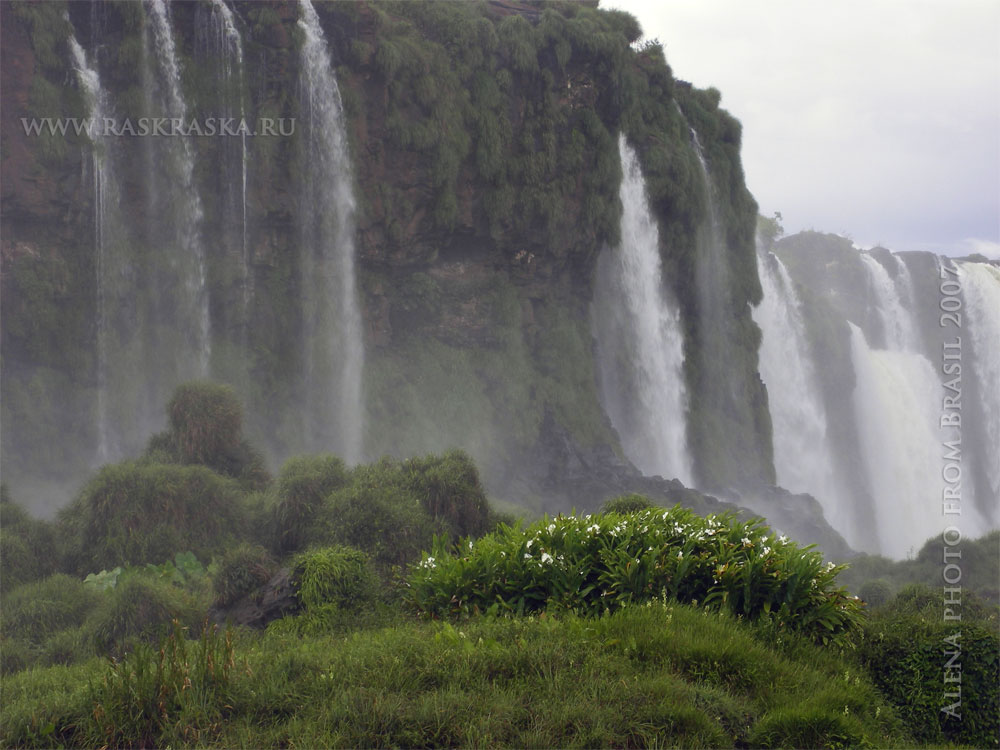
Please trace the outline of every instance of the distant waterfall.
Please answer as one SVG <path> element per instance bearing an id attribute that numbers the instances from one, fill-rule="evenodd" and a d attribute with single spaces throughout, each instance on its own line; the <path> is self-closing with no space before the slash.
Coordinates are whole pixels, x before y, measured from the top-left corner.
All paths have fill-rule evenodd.
<path id="1" fill-rule="evenodd" d="M 835 474 L 835 456 L 827 432 L 827 417 L 822 394 L 816 375 L 805 324 L 792 280 L 781 260 L 771 253 L 758 252 L 758 267 L 763 293 L 763 300 L 753 311 L 753 318 L 762 331 L 762 341 L 759 354 L 760 375 L 767 389 L 772 422 L 775 466 L 778 483 L 793 492 L 810 493 L 819 500 L 828 521 L 844 535 L 847 542 L 857 548 L 859 536 L 848 499 Z"/>
<path id="2" fill-rule="evenodd" d="M 893 280 L 883 265 L 868 253 L 861 253 L 861 260 L 868 272 L 872 299 L 884 328 L 886 348 L 874 348 L 859 329 L 852 326 L 852 360 L 855 374 L 854 415 L 865 460 L 868 483 L 875 505 L 880 552 L 900 559 L 921 546 L 930 537 L 940 533 L 943 527 L 941 507 L 943 453 L 939 423 L 943 391 L 938 362 L 932 362 L 924 353 L 917 314 L 913 279 L 907 265 L 892 255 L 896 276 Z M 997 476 L 997 457 L 1000 453 L 1000 407 L 997 403 L 1000 372 L 996 365 L 1000 325 L 1000 289 L 995 280 L 996 269 L 982 264 L 964 264 L 960 269 L 967 309 L 965 318 L 975 350 L 975 367 L 962 366 L 966 374 L 971 369 L 980 380 L 979 393 L 983 403 L 974 407 L 985 415 L 988 442 L 993 445 L 964 449 L 968 463 L 982 452 L 991 457 L 993 482 Z M 973 481 L 963 483 L 963 530 L 971 536 L 985 532 L 991 524 L 980 511 L 984 499 L 977 498 Z M 972 474 L 972 465 L 965 467 Z"/>
<path id="3" fill-rule="evenodd" d="M 301 0 L 298 27 L 302 33 L 299 82 L 304 144 L 299 201 L 301 232 L 301 275 L 303 312 L 305 441 L 307 449 L 333 451 L 353 462 L 360 459 L 362 450 L 362 375 L 364 351 L 354 265 L 355 202 L 343 107 L 324 32 L 310 0 Z"/>
<path id="4" fill-rule="evenodd" d="M 971 339 L 972 369 L 970 374 L 977 379 L 979 402 L 970 406 L 981 415 L 988 444 L 982 452 L 986 463 L 985 470 L 989 486 L 986 490 L 988 496 L 980 499 L 979 506 L 987 515 L 991 525 L 996 526 L 1000 520 L 1000 270 L 997 266 L 983 263 L 959 263 L 958 270 L 965 302 L 965 326 Z"/>
<path id="5" fill-rule="evenodd" d="M 150 282 L 151 290 L 159 293 L 153 314 L 157 328 L 150 355 L 175 380 L 208 376 L 211 350 L 209 303 L 206 279 L 206 257 L 201 235 L 203 214 L 202 205 L 194 177 L 195 155 L 189 136 L 148 139 L 155 142 L 156 156 L 148 177 L 157 221 L 150 220 L 152 232 L 148 240 L 152 250 L 168 257 L 162 259 L 163 276 Z M 188 113 L 181 86 L 181 76 L 168 9 L 163 0 L 148 0 L 146 6 L 148 27 L 153 45 L 152 82 L 157 95 L 151 103 L 158 116 L 187 120 Z M 164 382 L 162 386 L 170 390 L 177 382 Z"/>
<path id="6" fill-rule="evenodd" d="M 247 237 L 247 130 L 238 126 L 246 117 L 243 43 L 233 13 L 223 0 L 212 0 L 207 6 L 199 4 L 196 16 L 196 50 L 208 63 L 214 101 L 213 115 L 232 121 L 237 135 L 218 139 L 221 165 L 218 176 L 220 229 L 226 255 L 238 259 L 240 301 L 239 332 L 242 348 L 246 351 L 249 316 L 253 291 Z"/>
<path id="7" fill-rule="evenodd" d="M 118 272 L 112 246 L 116 243 L 119 224 L 112 216 L 117 217 L 117 182 L 110 154 L 110 144 L 97 127 L 92 129 L 90 136 L 92 144 L 91 161 L 93 192 L 96 307 L 96 352 L 97 396 L 96 400 L 98 444 L 96 450 L 96 463 L 103 464 L 121 455 L 118 440 L 109 412 L 109 381 L 113 344 L 112 319 L 116 312 L 113 296 L 114 278 Z M 106 92 L 102 89 L 97 68 L 89 65 L 84 51 L 74 35 L 69 40 L 74 67 L 84 92 L 89 116 L 93 122 L 103 123 L 111 114 Z"/>
<path id="8" fill-rule="evenodd" d="M 921 354 L 908 351 L 872 349 L 860 329 L 851 324 L 851 355 L 855 374 L 854 411 L 871 492 L 874 499 L 880 553 L 900 560 L 917 551 L 928 538 L 940 534 L 942 529 L 941 499 L 941 448 L 938 431 L 941 391 L 939 380 L 930 361 Z"/>
<path id="9" fill-rule="evenodd" d="M 701 171 L 706 197 L 707 218 L 699 230 L 695 272 L 699 322 L 699 327 L 704 338 L 703 344 L 707 366 L 711 367 L 728 360 L 728 329 L 732 306 L 729 299 L 730 272 L 724 228 L 718 215 L 714 193 L 714 186 L 704 152 L 696 131 L 690 127 L 690 133 Z M 735 393 L 727 394 L 736 397 Z"/>
<path id="10" fill-rule="evenodd" d="M 900 287 L 908 294 L 912 294 L 912 285 L 907 267 L 894 256 L 898 275 L 896 280 L 892 279 L 881 263 L 869 254 L 861 253 L 861 259 L 869 274 L 870 283 L 883 327 L 887 348 L 894 350 L 907 350 L 914 351 L 919 348 L 919 339 L 912 314 L 904 305 Z"/>
<path id="11" fill-rule="evenodd" d="M 688 484 L 692 481 L 691 463 L 686 444 L 686 398 L 683 368 L 683 338 L 676 306 L 667 293 L 661 271 L 658 228 L 647 201 L 643 176 L 636 154 L 620 134 L 619 149 L 623 173 L 620 194 L 623 209 L 620 247 L 604 250 L 598 259 L 592 315 L 598 354 L 597 362 L 603 405 L 620 436 L 625 453 L 644 473 L 675 477 Z"/>

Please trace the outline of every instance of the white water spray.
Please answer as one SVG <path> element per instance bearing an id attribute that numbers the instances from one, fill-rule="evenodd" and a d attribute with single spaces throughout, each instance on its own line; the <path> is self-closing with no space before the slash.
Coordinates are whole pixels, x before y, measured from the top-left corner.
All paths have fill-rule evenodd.
<path id="1" fill-rule="evenodd" d="M 198 47 L 204 50 L 217 82 L 215 107 L 220 118 L 229 118 L 237 123 L 243 122 L 246 118 L 243 43 L 233 13 L 224 0 L 211 0 L 207 9 L 208 17 L 198 28 Z M 253 291 L 247 240 L 247 128 L 239 128 L 239 139 L 223 138 L 222 150 L 223 231 L 228 252 L 237 251 L 240 259 L 240 281 L 242 308 L 241 324 L 244 350 L 247 344 L 247 331 Z"/>
<path id="2" fill-rule="evenodd" d="M 108 144 L 97 127 L 90 134 L 92 145 L 91 157 L 93 183 L 95 267 L 97 322 L 97 421 L 98 443 L 96 451 L 96 463 L 103 464 L 117 456 L 119 450 L 113 437 L 109 409 L 109 396 L 110 338 L 112 334 L 110 320 L 112 311 L 108 301 L 109 267 L 109 205 L 116 205 L 117 182 L 113 176 Z M 106 94 L 102 88 L 97 70 L 88 63 L 85 53 L 73 34 L 69 40 L 73 64 L 84 93 L 91 122 L 103 123 L 111 114 Z"/>
<path id="3" fill-rule="evenodd" d="M 645 473 L 678 478 L 687 485 L 692 481 L 691 462 L 686 445 L 686 398 L 683 368 L 683 337 L 677 311 L 664 286 L 661 269 L 658 228 L 649 207 L 642 173 L 636 154 L 620 134 L 619 149 L 623 172 L 620 194 L 623 209 L 620 247 L 604 250 L 598 260 L 592 315 L 598 353 L 597 361 L 603 405 L 622 440 L 622 446 L 628 458 Z"/>
<path id="4" fill-rule="evenodd" d="M 854 411 L 870 489 L 874 499 L 879 553 L 898 559 L 906 558 L 917 551 L 927 539 L 941 533 L 941 449 L 938 432 L 938 422 L 941 391 L 938 378 L 929 360 L 919 353 L 872 349 L 860 329 L 851 324 L 851 353 L 855 374 Z"/>
<path id="5" fill-rule="evenodd" d="M 170 300 L 172 316 L 192 349 L 193 372 L 186 372 L 182 363 L 179 378 L 208 376 L 211 348 L 209 304 L 206 275 L 206 258 L 201 236 L 202 205 L 194 179 L 194 152 L 189 137 L 166 138 L 173 169 L 172 180 L 166 191 L 156 190 L 156 194 L 169 196 L 176 247 L 172 252 L 180 254 L 169 259 L 181 279 L 185 298 Z M 168 10 L 163 0 L 148 0 L 146 7 L 155 53 L 154 59 L 162 92 L 163 115 L 187 122 L 187 108 L 182 94 L 181 77 Z"/>
<path id="6" fill-rule="evenodd" d="M 300 0 L 299 28 L 304 36 L 300 52 L 300 98 L 303 115 L 305 152 L 303 162 L 300 201 L 302 233 L 301 266 L 304 317 L 304 412 L 307 449 L 339 452 L 349 463 L 361 459 L 363 418 L 362 377 L 364 355 L 361 318 L 357 298 L 354 262 L 355 202 L 343 107 L 324 32 L 310 0 Z"/>
<path id="7" fill-rule="evenodd" d="M 965 304 L 964 319 L 971 338 L 973 363 L 972 374 L 977 380 L 980 404 L 975 405 L 981 414 L 988 443 L 982 452 L 986 460 L 986 473 L 989 484 L 988 497 L 977 504 L 987 512 L 990 528 L 1000 524 L 1000 267 L 984 263 L 960 263 L 958 268 Z"/>
<path id="8" fill-rule="evenodd" d="M 919 347 L 919 338 L 911 313 L 904 304 L 900 290 L 900 286 L 907 293 L 912 295 L 912 283 L 907 267 L 893 255 L 894 261 L 900 270 L 896 280 L 892 279 L 886 269 L 873 257 L 866 253 L 861 253 L 860 257 L 869 274 L 870 284 L 884 329 L 886 340 L 886 347 L 891 350 L 917 351 Z"/>
<path id="9" fill-rule="evenodd" d="M 821 503 L 826 518 L 845 538 L 848 543 L 858 549 L 861 534 L 844 491 L 835 474 L 835 457 L 827 432 L 827 415 L 814 367 L 805 324 L 793 283 L 783 263 L 773 254 L 758 251 L 758 267 L 763 293 L 763 300 L 753 311 L 753 318 L 763 332 L 759 355 L 759 372 L 767 389 L 772 423 L 775 468 L 778 484 L 791 491 L 810 493 Z"/>

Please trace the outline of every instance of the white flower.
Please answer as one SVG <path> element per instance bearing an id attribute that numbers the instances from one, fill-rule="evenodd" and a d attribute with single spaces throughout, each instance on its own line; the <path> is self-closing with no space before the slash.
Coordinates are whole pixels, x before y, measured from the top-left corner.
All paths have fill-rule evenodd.
<path id="1" fill-rule="evenodd" d="M 526 560 L 532 559 L 530 553 L 525 553 L 523 557 Z"/>
<path id="2" fill-rule="evenodd" d="M 752 542 L 748 537 L 744 536 L 742 539 L 742 542 L 744 546 L 752 546 Z"/>
<path id="3" fill-rule="evenodd" d="M 551 534 L 555 531 L 556 527 L 555 523 L 550 523 L 547 528 L 548 533 Z"/>
<path id="4" fill-rule="evenodd" d="M 526 544 L 526 549 L 530 549 L 534 541 L 534 539 L 529 539 Z"/>
<path id="5" fill-rule="evenodd" d="M 553 557 L 547 552 L 543 552 L 541 556 L 541 563 L 550 563 L 553 561 Z"/>
<path id="6" fill-rule="evenodd" d="M 785 543 L 788 541 L 788 537 L 784 535 L 781 535 L 778 541 L 781 543 Z"/>
<path id="7" fill-rule="evenodd" d="M 677 557 L 679 558 L 677 559 L 683 559 L 683 553 L 682 551 L 678 551 Z"/>
<path id="8" fill-rule="evenodd" d="M 586 529 L 588 533 L 594 533 L 600 530 L 599 526 L 596 524 L 592 524 Z"/>
<path id="9" fill-rule="evenodd" d="M 764 546 L 762 550 L 762 554 L 766 556 L 770 554 L 771 552 L 771 548 L 767 546 Z"/>

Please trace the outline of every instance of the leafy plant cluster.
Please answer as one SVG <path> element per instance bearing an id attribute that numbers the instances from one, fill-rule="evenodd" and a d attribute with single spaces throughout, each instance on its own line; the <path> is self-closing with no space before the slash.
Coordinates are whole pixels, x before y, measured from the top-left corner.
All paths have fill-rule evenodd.
<path id="1" fill-rule="evenodd" d="M 865 623 L 858 640 L 858 655 L 874 683 L 895 707 L 918 741 L 929 743 L 947 742 L 983 748 L 1000 746 L 1000 716 L 997 711 L 1000 700 L 1000 618 L 996 607 L 984 603 L 969 592 L 963 592 L 962 621 L 946 621 L 942 618 L 942 592 L 916 583 L 903 588 L 892 601 L 876 609 Z M 953 715 L 941 710 L 953 704 Z"/>
<path id="2" fill-rule="evenodd" d="M 141 642 L 156 642 L 168 633 L 170 621 L 177 618 L 189 627 L 196 626 L 204 615 L 209 583 L 208 573 L 191 552 L 184 552 L 158 565 L 118 567 L 89 574 L 83 580 L 60 572 L 13 589 L 3 595 L 3 614 L 0 618 L 0 672 L 6 674 L 34 666 L 77 663 L 99 654 L 121 654 Z"/>
<path id="3" fill-rule="evenodd" d="M 388 458 L 347 471 L 339 458 L 328 456 L 302 457 L 289 460 L 278 477 L 276 498 L 273 507 L 274 549 L 283 554 L 315 546 L 340 544 L 354 547 L 366 553 L 382 572 L 419 558 L 420 552 L 429 546 L 434 534 L 482 535 L 497 522 L 489 506 L 474 462 L 462 451 L 453 451 L 442 455 L 398 461 Z"/>
<path id="4" fill-rule="evenodd" d="M 411 602 L 427 614 L 469 616 L 477 612 L 520 614 L 553 607 L 594 614 L 663 597 L 729 611 L 750 620 L 769 615 L 779 627 L 803 632 L 824 643 L 842 640 L 861 623 L 861 602 L 833 584 L 843 567 L 824 562 L 818 552 L 769 533 L 758 521 L 740 522 L 730 515 L 700 517 L 678 506 L 671 509 L 652 508 L 631 513 L 546 518 L 524 529 L 506 526 L 478 541 L 467 540 L 454 555 L 441 542 L 412 571 L 409 580 Z"/>

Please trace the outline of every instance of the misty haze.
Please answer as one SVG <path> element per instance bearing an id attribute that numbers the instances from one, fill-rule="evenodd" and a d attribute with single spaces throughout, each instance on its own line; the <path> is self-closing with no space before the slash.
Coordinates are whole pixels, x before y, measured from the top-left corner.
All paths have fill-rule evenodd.
<path id="1" fill-rule="evenodd" d="M 454 746 L 993 747 L 1000 733 L 1000 261 L 978 254 L 854 243 L 839 226 L 785 234 L 783 214 L 759 207 L 743 165 L 744 128 L 711 81 L 686 82 L 671 71 L 671 48 L 643 34 L 640 17 L 590 1 L 87 0 L 73 3 L 6 0 L 0 5 L 2 69 L 2 498 L 0 502 L 0 744 L 12 747 Z M 157 129 L 86 126 L 159 122 Z"/>

